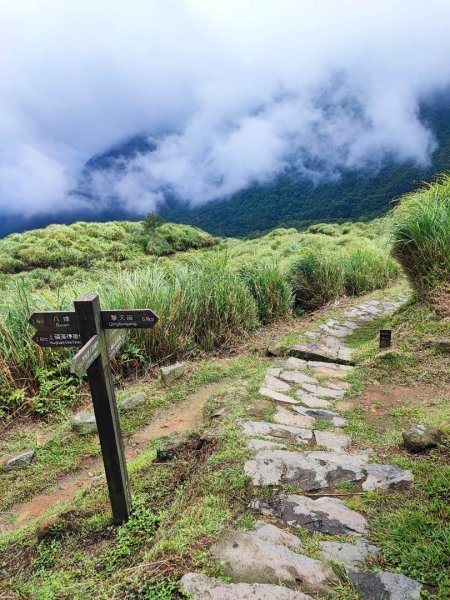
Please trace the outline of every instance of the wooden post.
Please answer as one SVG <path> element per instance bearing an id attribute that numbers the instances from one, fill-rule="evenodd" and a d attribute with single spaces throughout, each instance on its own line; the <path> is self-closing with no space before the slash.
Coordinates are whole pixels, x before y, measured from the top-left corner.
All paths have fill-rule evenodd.
<path id="1" fill-rule="evenodd" d="M 392 339 L 392 331 L 390 330 L 380 330 L 379 339 L 379 349 L 381 350 L 386 349 L 391 347 Z"/>
<path id="2" fill-rule="evenodd" d="M 131 496 L 123 443 L 109 360 L 104 331 L 101 323 L 100 304 L 98 294 L 86 294 L 78 298 L 74 303 L 82 344 L 86 344 L 93 336 L 98 336 L 100 353 L 87 370 L 88 377 L 101 448 L 112 509 L 114 522 L 118 525 L 129 519 L 131 507 Z"/>

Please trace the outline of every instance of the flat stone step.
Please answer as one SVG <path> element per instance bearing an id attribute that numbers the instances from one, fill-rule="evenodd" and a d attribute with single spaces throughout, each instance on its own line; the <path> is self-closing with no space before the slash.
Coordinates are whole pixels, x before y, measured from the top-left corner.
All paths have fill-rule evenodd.
<path id="1" fill-rule="evenodd" d="M 318 398 L 314 395 L 309 393 L 302 389 L 303 390 L 298 390 L 295 394 L 300 400 L 303 404 L 309 408 L 327 408 L 331 406 L 331 402 L 327 400 Z"/>
<path id="2" fill-rule="evenodd" d="M 282 424 L 295 427 L 311 429 L 315 426 L 316 421 L 314 417 L 298 414 L 300 413 L 295 413 L 279 405 L 276 412 L 273 416 L 274 423 Z"/>
<path id="3" fill-rule="evenodd" d="M 335 427 L 340 427 L 346 424 L 347 420 L 336 412 L 324 409 L 306 408 L 299 406 L 292 406 L 293 410 L 298 413 L 304 415 L 331 422 Z"/>
<path id="4" fill-rule="evenodd" d="M 342 390 L 338 390 L 325 387 L 319 385 L 315 385 L 310 383 L 302 383 L 301 387 L 308 392 L 320 398 L 325 398 L 338 399 L 344 397 L 346 391 Z"/>
<path id="5" fill-rule="evenodd" d="M 226 583 L 221 580 L 198 573 L 187 573 L 181 578 L 180 583 L 181 589 L 186 593 L 190 594 L 190 598 L 194 600 L 312 600 L 310 596 L 304 594 L 281 586 L 266 584 Z"/>
<path id="6" fill-rule="evenodd" d="M 299 551 L 303 549 L 302 541 L 297 536 L 271 524 L 266 523 L 263 521 L 257 521 L 255 530 L 253 533 L 261 539 L 276 545 L 280 545 Z"/>
<path id="7" fill-rule="evenodd" d="M 307 367 L 307 361 L 302 359 L 297 358 L 293 356 L 288 357 L 284 362 L 284 367 L 287 369 L 303 369 Z"/>
<path id="8" fill-rule="evenodd" d="M 351 442 L 351 440 L 349 436 L 326 431 L 319 431 L 315 430 L 314 435 L 316 442 L 316 444 L 329 450 L 339 452 L 343 452 L 347 449 Z"/>
<path id="9" fill-rule="evenodd" d="M 246 447 L 252 450 L 256 450 L 281 449 L 286 449 L 286 447 L 282 444 L 268 440 L 256 438 L 248 440 Z"/>
<path id="10" fill-rule="evenodd" d="M 345 542 L 325 541 L 318 542 L 321 548 L 320 555 L 324 560 L 336 562 L 348 567 L 356 568 L 363 564 L 368 559 L 375 559 L 380 553 L 380 549 L 376 546 L 371 544 L 366 540 L 362 538 L 357 538 L 354 543 Z"/>
<path id="11" fill-rule="evenodd" d="M 265 378 L 263 382 L 262 387 L 263 387 L 276 392 L 282 392 L 289 391 L 292 387 L 285 381 L 283 381 L 279 378 L 272 375 L 266 374 Z"/>
<path id="12" fill-rule="evenodd" d="M 367 522 L 364 516 L 357 512 L 350 509 L 340 500 L 336 498 L 324 497 L 314 499 L 293 494 L 278 496 L 269 501 L 256 501 L 252 504 L 252 508 L 257 508 L 262 514 L 276 517 L 291 525 L 300 527 L 312 531 L 335 535 L 358 535 L 366 533 Z"/>
<path id="13" fill-rule="evenodd" d="M 418 582 L 404 575 L 395 573 L 365 571 L 349 570 L 348 572 L 351 583 L 362 596 L 363 600 L 419 600 L 423 586 Z"/>
<path id="14" fill-rule="evenodd" d="M 218 541 L 210 549 L 210 553 L 214 560 L 221 564 L 223 572 L 239 583 L 254 583 L 275 584 L 280 583 L 307 593 L 324 594 L 332 593 L 331 585 L 338 583 L 338 578 L 329 565 L 317 560 L 298 554 L 283 546 L 276 545 L 263 540 L 251 533 L 229 531 L 223 533 Z"/>
<path id="15" fill-rule="evenodd" d="M 289 349 L 288 354 L 292 357 L 300 358 L 300 359 L 333 363 L 348 365 L 352 365 L 355 363 L 352 359 L 352 350 L 344 346 L 330 347 L 324 344 L 299 344 L 295 345 Z"/>
<path id="16" fill-rule="evenodd" d="M 259 393 L 263 396 L 267 397 L 273 400 L 287 404 L 298 404 L 297 400 L 296 400 L 285 394 L 275 391 L 263 386 L 259 389 Z"/>
<path id="17" fill-rule="evenodd" d="M 266 422 L 250 421 L 245 421 L 240 424 L 245 435 L 250 436 L 265 436 L 276 440 L 280 439 L 294 443 L 307 444 L 314 441 L 313 433 L 311 429 L 302 428 L 279 424 Z"/>
<path id="18" fill-rule="evenodd" d="M 244 466 L 244 471 L 252 480 L 254 486 L 277 486 L 281 484 L 294 484 L 304 491 L 312 491 L 334 487 L 338 482 L 345 481 L 363 482 L 365 475 L 361 467 L 350 461 L 340 463 L 322 459 L 305 453 L 282 450 L 262 450 L 257 453 L 254 458 L 247 461 Z"/>
<path id="19" fill-rule="evenodd" d="M 279 375 L 280 379 L 286 382 L 297 384 L 317 384 L 318 382 L 316 379 L 306 374 L 301 371 L 291 370 L 284 371 Z"/>

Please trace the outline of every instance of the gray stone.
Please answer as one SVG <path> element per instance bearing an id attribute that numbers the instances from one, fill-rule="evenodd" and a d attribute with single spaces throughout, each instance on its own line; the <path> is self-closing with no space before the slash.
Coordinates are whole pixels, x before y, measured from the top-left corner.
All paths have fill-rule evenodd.
<path id="1" fill-rule="evenodd" d="M 345 451 L 350 444 L 352 440 L 347 436 L 325 431 L 319 431 L 315 430 L 314 433 L 316 444 L 325 448 L 332 451 L 341 452 Z"/>
<path id="2" fill-rule="evenodd" d="M 268 346 L 266 350 L 266 354 L 269 356 L 281 357 L 284 356 L 286 349 L 283 344 L 282 344 L 278 342 L 273 342 L 268 345 Z"/>
<path id="3" fill-rule="evenodd" d="M 335 535 L 357 535 L 366 533 L 367 522 L 363 515 L 346 507 L 342 501 L 336 498 L 324 497 L 314 499 L 293 494 L 275 497 L 271 502 L 255 501 L 253 506 L 259 509 L 262 514 L 274 516 L 293 526 L 297 526 L 312 531 Z"/>
<path id="4" fill-rule="evenodd" d="M 306 368 L 307 364 L 307 361 L 291 356 L 284 363 L 286 369 L 302 369 Z"/>
<path id="5" fill-rule="evenodd" d="M 339 415 L 339 414 L 333 411 L 322 409 L 309 408 L 305 408 L 300 406 L 293 406 L 292 408 L 297 412 L 304 415 L 331 422 L 335 427 L 340 427 L 346 424 L 347 420 Z"/>
<path id="6" fill-rule="evenodd" d="M 146 394 L 142 392 L 137 392 L 132 395 L 128 398 L 123 401 L 120 406 L 120 409 L 125 412 L 134 410 L 140 407 L 145 404 L 146 398 Z"/>
<path id="7" fill-rule="evenodd" d="M 250 436 L 265 436 L 274 439 L 280 439 L 295 443 L 306 444 L 314 439 L 312 431 L 308 429 L 273 423 L 252 421 L 245 421 L 240 424 L 245 435 Z"/>
<path id="8" fill-rule="evenodd" d="M 444 440 L 444 432 L 434 427 L 422 425 L 417 425 L 412 428 L 402 433 L 405 447 L 412 452 L 420 452 L 430 448 L 438 446 Z"/>
<path id="9" fill-rule="evenodd" d="M 270 376 L 278 377 L 282 371 L 282 369 L 280 368 L 268 368 L 266 372 L 267 375 L 272 375 Z"/>
<path id="10" fill-rule="evenodd" d="M 401 574 L 350 570 L 349 575 L 350 581 L 356 589 L 362 596 L 364 600 L 419 600 L 423 586 L 418 582 Z"/>
<path id="11" fill-rule="evenodd" d="M 263 386 L 260 388 L 259 393 L 264 396 L 276 401 L 288 404 L 297 404 L 297 401 L 291 397 Z"/>
<path id="12" fill-rule="evenodd" d="M 304 405 L 310 408 L 327 408 L 331 406 L 331 403 L 327 400 L 318 398 L 312 394 L 310 394 L 303 390 L 297 390 L 296 395 L 301 401 Z"/>
<path id="13" fill-rule="evenodd" d="M 354 370 L 353 366 L 327 362 L 311 360 L 306 363 L 308 367 L 315 368 L 325 368 L 333 370 L 333 372 L 343 372 L 348 373 Z M 336 373 L 332 376 L 336 377 Z"/>
<path id="14" fill-rule="evenodd" d="M 314 385 L 309 383 L 302 383 L 302 388 L 310 393 L 319 397 L 326 398 L 330 398 L 334 399 L 341 398 L 346 394 L 343 390 L 337 390 L 323 387 L 318 385 Z"/>
<path id="15" fill-rule="evenodd" d="M 341 326 L 333 326 L 331 327 L 327 325 L 323 325 L 322 324 L 321 329 L 330 335 L 338 337 L 338 338 L 345 337 L 351 333 L 351 330 L 345 327 Z"/>
<path id="16" fill-rule="evenodd" d="M 316 379 L 300 371 L 291 370 L 293 371 L 283 371 L 280 375 L 280 379 L 284 380 L 284 381 L 296 384 L 301 384 L 305 383 L 310 384 L 316 384 L 318 383 Z"/>
<path id="17" fill-rule="evenodd" d="M 307 337 L 312 339 L 316 339 L 316 338 L 320 337 L 321 334 L 318 332 L 307 331 L 303 334 Z"/>
<path id="18" fill-rule="evenodd" d="M 307 453 L 308 457 L 317 461 L 333 463 L 345 467 L 350 464 L 357 467 L 362 468 L 367 464 L 370 458 L 370 454 L 366 452 L 364 453 L 352 453 L 332 451 L 329 452 L 314 450 Z"/>
<path id="19" fill-rule="evenodd" d="M 86 435 L 91 434 L 97 432 L 97 426 L 95 416 L 94 414 L 87 411 L 80 411 L 73 416 L 72 423 L 72 429 L 80 435 Z"/>
<path id="20" fill-rule="evenodd" d="M 323 541 L 319 542 L 321 548 L 320 555 L 324 560 L 337 562 L 342 564 L 347 567 L 358 567 L 368 559 L 376 558 L 380 552 L 378 547 L 367 542 L 365 539 L 360 538 L 355 540 L 355 543 L 338 542 L 330 541 Z"/>
<path id="21" fill-rule="evenodd" d="M 407 483 L 412 482 L 414 478 L 412 472 L 408 470 L 404 470 L 399 467 L 391 465 L 369 464 L 364 467 L 367 474 L 367 479 L 362 485 L 363 491 L 370 491 L 376 489 L 387 489 L 400 483 Z"/>
<path id="22" fill-rule="evenodd" d="M 315 361 L 328 362 L 349 365 L 353 364 L 352 355 L 352 351 L 344 346 L 333 347 L 331 348 L 324 344 L 318 344 L 312 343 L 310 344 L 298 344 L 293 346 L 289 351 L 290 356 L 310 361 Z"/>
<path id="23" fill-rule="evenodd" d="M 161 378 L 165 385 L 169 385 L 178 379 L 182 377 L 185 371 L 185 363 L 176 363 L 166 367 L 161 367 L 160 371 L 161 375 Z"/>
<path id="24" fill-rule="evenodd" d="M 257 536 L 261 539 L 276 545 L 280 545 L 297 550 L 301 550 L 303 546 L 299 538 L 292 534 L 271 524 L 268 524 L 262 521 L 257 521 L 254 533 Z"/>
<path id="25" fill-rule="evenodd" d="M 312 417 L 307 416 L 294 413 L 289 410 L 285 408 L 280 406 L 277 410 L 273 417 L 274 422 L 277 423 L 286 425 L 291 426 L 303 428 L 313 428 L 316 422 L 316 420 Z"/>
<path id="26" fill-rule="evenodd" d="M 263 387 L 273 391 L 280 392 L 289 391 L 292 387 L 287 383 L 274 376 L 270 375 L 266 375 L 263 383 Z"/>
<path id="27" fill-rule="evenodd" d="M 286 449 L 286 446 L 282 445 L 282 444 L 266 440 L 255 438 L 256 439 L 251 439 L 246 443 L 247 448 L 254 450 L 282 449 Z"/>
<path id="28" fill-rule="evenodd" d="M 193 600 L 312 600 L 311 597 L 300 592 L 276 585 L 253 583 L 254 584 L 242 583 L 226 583 L 221 580 L 208 577 L 203 574 L 191 573 L 187 573 L 180 579 L 180 586 L 185 593 L 188 593 Z"/>
<path id="29" fill-rule="evenodd" d="M 347 382 L 341 381 L 328 381 L 330 382 L 326 382 L 326 387 L 330 389 L 337 390 L 342 390 L 347 391 L 351 389 L 351 384 Z"/>
<path id="30" fill-rule="evenodd" d="M 317 377 L 327 377 L 335 379 L 342 379 L 348 377 L 348 372 L 339 370 L 336 370 L 333 368 L 321 366 L 315 366 L 317 367 L 312 367 L 314 371 L 314 375 Z M 334 363 L 330 363 L 330 367 L 332 364 L 334 367 Z"/>
<path id="31" fill-rule="evenodd" d="M 294 587 L 306 592 L 325 594 L 331 593 L 330 584 L 338 583 L 338 579 L 329 565 L 291 551 L 287 548 L 264 541 L 253 534 L 229 531 L 223 534 L 217 543 L 210 548 L 210 552 L 214 559 L 222 565 L 225 574 L 232 577 L 234 581 L 244 583 L 263 583 L 274 584 L 281 583 L 288 586 Z"/>
<path id="32" fill-rule="evenodd" d="M 364 479 L 364 474 L 361 468 L 352 461 L 342 462 L 325 460 L 319 457 L 315 457 L 305 453 L 282 450 L 262 450 L 257 453 L 254 458 L 247 461 L 244 466 L 245 473 L 251 478 L 254 486 L 277 486 L 281 484 L 294 484 L 304 491 L 311 491 L 333 487 L 341 481 L 360 481 Z"/>
<path id="33" fill-rule="evenodd" d="M 18 470 L 27 467 L 31 463 L 36 453 L 32 450 L 21 452 L 12 456 L 7 456 L 3 457 L 0 461 L 0 466 L 4 472 L 9 472 L 14 470 Z"/>

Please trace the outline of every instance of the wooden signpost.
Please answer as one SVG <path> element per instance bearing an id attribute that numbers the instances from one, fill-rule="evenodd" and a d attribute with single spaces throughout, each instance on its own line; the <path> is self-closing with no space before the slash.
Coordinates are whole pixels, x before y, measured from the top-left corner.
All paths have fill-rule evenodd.
<path id="1" fill-rule="evenodd" d="M 128 520 L 131 508 L 131 497 L 127 469 L 110 365 L 110 361 L 125 341 L 125 333 L 126 329 L 152 328 L 158 320 L 157 314 L 148 309 L 101 310 L 98 294 L 86 294 L 74 301 L 75 312 L 56 311 L 52 312 L 33 313 L 28 322 L 38 330 L 32 339 L 42 347 L 81 347 L 72 360 L 71 372 L 79 376 L 87 373 L 100 442 L 114 521 L 118 524 Z"/>

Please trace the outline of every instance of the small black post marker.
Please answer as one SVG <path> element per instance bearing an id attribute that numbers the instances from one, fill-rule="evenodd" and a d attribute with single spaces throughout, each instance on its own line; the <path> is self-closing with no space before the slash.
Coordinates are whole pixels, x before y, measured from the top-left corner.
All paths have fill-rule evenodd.
<path id="1" fill-rule="evenodd" d="M 379 348 L 380 350 L 389 348 L 391 347 L 391 343 L 392 331 L 390 330 L 380 330 L 379 344 Z"/>
<path id="2" fill-rule="evenodd" d="M 87 343 L 94 336 L 98 336 L 100 354 L 88 368 L 87 372 L 100 442 L 112 509 L 114 521 L 117 525 L 128 520 L 131 508 L 131 496 L 123 443 L 118 414 L 104 330 L 101 323 L 100 304 L 98 294 L 84 294 L 74 302 L 82 345 Z"/>

